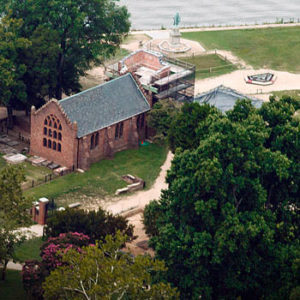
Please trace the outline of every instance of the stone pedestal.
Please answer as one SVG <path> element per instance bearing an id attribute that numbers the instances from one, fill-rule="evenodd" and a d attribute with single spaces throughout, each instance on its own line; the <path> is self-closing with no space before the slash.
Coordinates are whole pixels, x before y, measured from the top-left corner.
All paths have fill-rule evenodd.
<path id="1" fill-rule="evenodd" d="M 172 46 L 174 47 L 179 46 L 181 45 L 180 41 L 181 33 L 179 32 L 179 28 L 175 27 L 176 28 L 172 28 L 170 32 L 170 41 Z"/>

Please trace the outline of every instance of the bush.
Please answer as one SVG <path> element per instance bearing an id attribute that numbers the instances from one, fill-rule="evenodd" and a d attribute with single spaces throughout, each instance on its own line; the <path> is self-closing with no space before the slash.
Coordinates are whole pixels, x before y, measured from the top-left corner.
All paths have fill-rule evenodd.
<path id="1" fill-rule="evenodd" d="M 133 225 L 128 225 L 128 221 L 124 217 L 120 216 L 115 216 L 99 208 L 98 212 L 94 211 L 87 212 L 83 210 L 66 209 L 65 211 L 57 211 L 47 220 L 47 224 L 45 227 L 45 234 L 48 238 L 51 237 L 58 237 L 61 233 L 72 232 L 80 232 L 90 237 L 90 240 L 93 244 L 97 240 L 103 241 L 106 235 L 115 235 L 118 230 L 123 234 L 128 236 L 129 240 L 133 238 Z"/>
<path id="2" fill-rule="evenodd" d="M 160 211 L 160 207 L 158 202 L 154 200 L 152 200 L 145 208 L 144 210 L 143 219 L 144 228 L 147 235 L 152 236 L 156 236 L 158 235 L 158 231 L 156 223 L 158 216 L 158 215 Z"/>
<path id="3" fill-rule="evenodd" d="M 24 288 L 28 294 L 37 299 L 43 299 L 43 294 L 42 283 L 45 279 L 50 273 L 52 271 L 59 266 L 63 265 L 62 258 L 63 254 L 67 252 L 71 249 L 79 252 L 81 251 L 81 247 L 89 245 L 90 238 L 86 235 L 77 232 L 71 233 L 61 233 L 58 237 L 50 238 L 41 246 L 41 251 L 40 255 L 42 258 L 41 262 L 34 260 L 26 261 L 23 267 L 22 272 L 22 279 Z"/>

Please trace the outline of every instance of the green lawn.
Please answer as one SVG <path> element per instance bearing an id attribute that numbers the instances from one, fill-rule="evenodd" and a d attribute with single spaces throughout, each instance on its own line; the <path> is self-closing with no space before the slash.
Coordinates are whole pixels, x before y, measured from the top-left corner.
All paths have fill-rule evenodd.
<path id="1" fill-rule="evenodd" d="M 83 174 L 79 173 L 74 173 L 59 177 L 50 182 L 29 190 L 25 191 L 25 195 L 34 197 L 35 200 L 41 197 L 46 197 L 50 199 L 55 198 L 58 205 L 64 205 L 68 198 L 73 202 L 81 201 L 85 197 L 94 197 L 103 198 L 109 195 L 113 195 L 118 188 L 126 187 L 126 183 L 121 178 L 120 176 L 128 173 L 143 178 L 146 183 L 146 187 L 149 188 L 157 177 L 160 171 L 160 167 L 165 161 L 167 153 L 167 149 L 153 144 L 135 149 L 118 152 L 113 159 L 105 159 L 92 165 L 90 169 Z"/>
<path id="2" fill-rule="evenodd" d="M 300 101 L 300 90 L 286 90 L 284 91 L 276 91 L 272 92 L 272 94 L 280 99 L 283 95 L 286 95 L 291 97 L 295 99 Z"/>
<path id="3" fill-rule="evenodd" d="M 260 68 L 265 67 L 280 70 L 295 72 L 300 72 L 300 26 L 295 27 L 285 27 L 277 28 L 255 29 L 232 30 L 220 31 L 194 32 L 188 32 L 182 33 L 182 37 L 200 42 L 206 49 L 215 49 L 230 50 L 236 55 L 244 60 L 249 64 L 256 68 Z"/>
<path id="4" fill-rule="evenodd" d="M 0 281 L 0 299 L 7 300 L 19 300 L 30 299 L 25 292 L 23 288 L 21 274 L 21 272 L 13 270 L 7 270 L 7 276 L 5 281 Z"/>
<path id="5" fill-rule="evenodd" d="M 35 259 L 37 260 L 41 260 L 40 253 L 40 248 L 44 241 L 43 241 L 41 237 L 37 237 L 26 241 L 18 247 L 17 248 L 15 252 L 16 260 L 20 262 L 24 262 L 27 260 Z"/>
<path id="6" fill-rule="evenodd" d="M 187 57 L 180 58 L 180 60 L 193 64 L 196 66 L 196 79 L 200 79 L 210 77 L 217 76 L 232 72 L 233 71 L 237 69 L 237 67 L 229 62 L 224 60 L 217 55 L 215 54 L 211 54 L 209 55 L 203 55 Z"/>
<path id="7" fill-rule="evenodd" d="M 0 170 L 5 167 L 6 163 L 4 159 L 3 160 L 1 153 L 0 156 Z"/>
<path id="8" fill-rule="evenodd" d="M 25 162 L 21 164 L 24 168 L 25 175 L 26 177 L 26 181 L 24 184 L 24 186 L 31 186 L 32 181 L 34 180 L 35 182 L 35 184 L 44 182 L 45 178 L 45 176 L 51 174 L 52 172 L 51 170 L 45 167 L 35 166 L 31 165 L 29 162 Z M 4 159 L 3 159 L 0 154 L 0 170 L 6 166 L 6 163 Z"/>
<path id="9" fill-rule="evenodd" d="M 134 42 L 141 41 L 145 42 L 150 40 L 151 39 L 148 35 L 144 34 L 130 34 L 123 40 L 122 45 L 126 45 L 131 43 Z"/>

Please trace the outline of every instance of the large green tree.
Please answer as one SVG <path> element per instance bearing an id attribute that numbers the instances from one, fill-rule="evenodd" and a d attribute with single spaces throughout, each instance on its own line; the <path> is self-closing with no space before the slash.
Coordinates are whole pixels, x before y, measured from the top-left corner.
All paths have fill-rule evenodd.
<path id="1" fill-rule="evenodd" d="M 3 14 L 9 15 L 14 18 L 23 19 L 23 25 L 20 32 L 23 37 L 37 39 L 38 30 L 42 25 L 43 31 L 43 36 L 48 29 L 50 41 L 45 37 L 39 39 L 44 44 L 34 53 L 39 59 L 41 52 L 45 52 L 45 43 L 50 42 L 53 47 L 53 37 L 59 48 L 60 49 L 53 49 L 51 56 L 56 59 L 53 65 L 46 61 L 42 66 L 46 73 L 54 67 L 56 80 L 52 82 L 54 90 L 54 94 L 57 99 L 62 99 L 62 92 L 68 95 L 73 92 L 77 92 L 80 88 L 79 77 L 95 63 L 100 63 L 104 57 L 110 57 L 119 46 L 124 35 L 128 33 L 130 27 L 129 14 L 126 8 L 118 5 L 118 1 L 112 0 L 79 0 L 75 1 L 55 0 L 10 0 L 1 6 Z M 39 72 L 35 73 L 37 77 Z"/>
<path id="2" fill-rule="evenodd" d="M 57 78 L 56 63 L 60 53 L 60 49 L 58 39 L 58 33 L 41 25 L 37 27 L 29 38 L 31 44 L 22 54 L 22 58 L 23 62 L 26 66 L 26 71 L 22 78 L 26 88 L 27 99 L 25 108 L 28 113 L 32 105 L 39 107 L 45 103 L 45 101 L 55 97 L 55 91 L 57 83 Z"/>
<path id="3" fill-rule="evenodd" d="M 128 299 L 178 299 L 178 292 L 168 284 L 161 282 L 153 282 L 153 278 L 156 273 L 165 271 L 165 267 L 163 262 L 157 260 L 153 260 L 150 256 L 142 256 L 132 257 L 129 253 L 119 252 L 126 239 L 118 233 L 114 239 L 112 236 L 107 236 L 105 241 L 98 244 L 85 247 L 79 252 L 73 249 L 68 250 L 63 256 L 63 265 L 54 270 L 46 279 L 43 285 L 45 291 L 44 295 L 45 299 Z"/>
<path id="4" fill-rule="evenodd" d="M 29 40 L 20 35 L 19 31 L 22 26 L 23 22 L 20 20 L 5 17 L 0 20 L 0 105 L 6 106 L 8 113 L 9 127 L 12 127 L 12 108 L 23 106 L 27 98 L 25 85 L 22 78 L 26 71 L 26 65 L 20 59 L 20 55 L 30 44 Z"/>
<path id="5" fill-rule="evenodd" d="M 168 131 L 168 140 L 170 148 L 173 152 L 178 148 L 181 148 L 182 150 L 196 148 L 199 144 L 199 139 L 201 135 L 197 131 L 201 122 L 205 124 L 210 121 L 207 120 L 208 116 L 216 115 L 220 115 L 220 112 L 213 107 L 206 104 L 204 105 L 199 105 L 197 102 L 189 104 L 187 103 L 182 106 L 181 111 L 173 116 L 170 123 Z M 203 128 L 205 133 L 207 131 L 205 125 Z"/>
<path id="6" fill-rule="evenodd" d="M 154 141 L 163 143 L 167 138 L 170 127 L 172 122 L 174 118 L 178 113 L 180 109 L 180 104 L 170 99 L 164 99 L 154 104 L 151 110 L 147 116 L 147 125 L 151 128 L 155 130 Z"/>
<path id="7" fill-rule="evenodd" d="M 191 150 L 177 151 L 167 178 L 169 189 L 163 192 L 160 200 L 152 203 L 144 216 L 146 228 L 152 236 L 150 243 L 154 248 L 159 259 L 164 259 L 168 268 L 167 279 L 178 287 L 183 298 L 197 299 L 201 296 L 206 299 L 233 299 L 239 297 L 243 299 L 287 299 L 292 289 L 299 285 L 299 262 L 299 213 L 299 121 L 293 117 L 298 104 L 287 97 L 277 102 L 271 99 L 271 103 L 265 103 L 260 110 L 255 109 L 249 101 L 239 101 L 233 110 L 224 115 L 213 114 L 207 117 L 205 122 L 200 122 L 196 131 L 197 147 L 190 141 Z"/>
<path id="8" fill-rule="evenodd" d="M 2 265 L 2 280 L 5 280 L 7 262 L 15 258 L 14 254 L 16 246 L 23 242 L 25 238 L 25 232 L 16 231 L 17 228 L 26 225 L 30 223 L 29 209 L 31 204 L 29 200 L 24 197 L 22 193 L 21 184 L 25 179 L 23 169 L 16 166 L 8 166 L 0 171 L 0 265 Z"/>

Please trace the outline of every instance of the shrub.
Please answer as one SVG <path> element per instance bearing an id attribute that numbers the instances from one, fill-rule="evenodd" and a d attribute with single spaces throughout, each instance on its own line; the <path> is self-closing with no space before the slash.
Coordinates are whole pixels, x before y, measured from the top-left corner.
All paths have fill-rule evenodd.
<path id="1" fill-rule="evenodd" d="M 40 255 L 42 258 L 41 262 L 34 260 L 26 261 L 23 267 L 22 272 L 22 279 L 24 288 L 28 294 L 37 299 L 43 299 L 43 294 L 42 283 L 45 279 L 50 273 L 52 271 L 59 266 L 63 265 L 62 261 L 62 257 L 64 253 L 68 252 L 70 249 L 74 249 L 76 251 L 81 252 L 81 247 L 89 245 L 90 238 L 86 235 L 77 232 L 71 233 L 61 233 L 58 237 L 50 238 L 41 246 L 41 251 Z"/>
<path id="2" fill-rule="evenodd" d="M 150 236 L 156 236 L 158 235 L 158 231 L 156 223 L 160 209 L 159 211 L 160 207 L 158 201 L 153 200 L 145 207 L 143 217 L 143 222 L 146 234 Z"/>
<path id="3" fill-rule="evenodd" d="M 128 221 L 124 217 L 120 216 L 115 216 L 99 208 L 99 211 L 93 211 L 87 212 L 83 210 L 66 209 L 65 211 L 57 211 L 49 218 L 45 227 L 45 233 L 47 237 L 58 237 L 61 233 L 70 232 L 80 232 L 90 237 L 90 241 L 94 244 L 97 239 L 103 241 L 106 235 L 115 235 L 118 230 L 123 234 L 128 236 L 129 240 L 133 238 L 133 225 L 128 225 Z"/>

